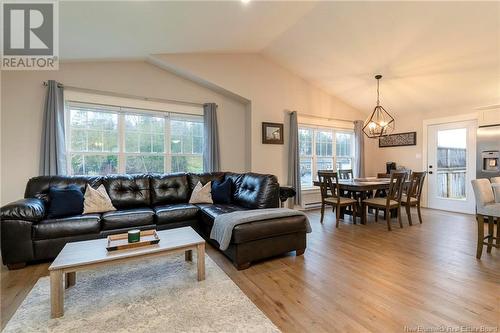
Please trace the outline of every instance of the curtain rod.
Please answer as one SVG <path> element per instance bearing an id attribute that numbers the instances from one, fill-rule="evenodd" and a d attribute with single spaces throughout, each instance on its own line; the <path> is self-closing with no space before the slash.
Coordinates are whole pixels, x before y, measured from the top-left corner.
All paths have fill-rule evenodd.
<path id="1" fill-rule="evenodd" d="M 189 102 L 185 101 L 165 99 L 152 97 L 147 97 L 129 94 L 121 93 L 106 91 L 77 87 L 64 85 L 58 82 L 58 87 L 78 91 L 103 95 L 118 97 L 136 99 L 155 102 L 166 103 L 164 102 L 179 104 L 195 106 L 203 106 L 202 103 Z M 48 86 L 47 81 L 43 81 L 43 86 Z"/>
<path id="2" fill-rule="evenodd" d="M 348 119 L 337 118 L 321 116 L 309 114 L 298 112 L 297 112 L 299 116 L 309 117 L 322 119 L 338 121 L 351 122 L 355 121 L 354 120 Z"/>

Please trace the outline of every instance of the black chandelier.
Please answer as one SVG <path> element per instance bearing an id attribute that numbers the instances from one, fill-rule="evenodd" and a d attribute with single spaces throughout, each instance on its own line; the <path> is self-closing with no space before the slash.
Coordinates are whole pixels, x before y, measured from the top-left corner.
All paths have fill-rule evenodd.
<path id="1" fill-rule="evenodd" d="M 394 129 L 395 125 L 395 121 L 393 117 L 380 105 L 379 88 L 379 82 L 383 75 L 376 75 L 375 78 L 377 81 L 377 104 L 373 111 L 371 115 L 365 122 L 363 128 L 363 133 L 370 138 L 378 138 L 392 133 Z"/>

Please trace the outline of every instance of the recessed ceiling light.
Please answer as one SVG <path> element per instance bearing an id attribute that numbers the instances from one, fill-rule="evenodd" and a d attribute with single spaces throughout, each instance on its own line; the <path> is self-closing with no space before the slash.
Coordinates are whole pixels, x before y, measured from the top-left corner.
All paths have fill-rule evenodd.
<path id="1" fill-rule="evenodd" d="M 242 3 L 246 4 L 250 2 L 252 0 L 241 0 Z"/>

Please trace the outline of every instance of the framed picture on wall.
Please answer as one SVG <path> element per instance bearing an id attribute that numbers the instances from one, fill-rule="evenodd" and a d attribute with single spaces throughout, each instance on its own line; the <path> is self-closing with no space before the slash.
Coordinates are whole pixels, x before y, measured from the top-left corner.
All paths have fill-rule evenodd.
<path id="1" fill-rule="evenodd" d="M 281 123 L 275 123 L 263 122 L 262 125 L 262 143 L 265 144 L 282 144 L 284 143 L 283 134 L 283 124 Z"/>
<path id="2" fill-rule="evenodd" d="M 379 138 L 379 148 L 388 147 L 409 146 L 416 145 L 416 132 L 408 132 L 406 133 L 401 133 L 393 134 L 385 136 Z"/>

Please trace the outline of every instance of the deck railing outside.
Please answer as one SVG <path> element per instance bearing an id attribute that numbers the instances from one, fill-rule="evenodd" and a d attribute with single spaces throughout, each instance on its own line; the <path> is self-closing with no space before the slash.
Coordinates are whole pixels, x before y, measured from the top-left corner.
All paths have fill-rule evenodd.
<path id="1" fill-rule="evenodd" d="M 438 147 L 437 187 L 438 191 L 438 196 L 443 198 L 466 199 L 466 149 L 460 148 L 452 148 Z"/>

